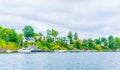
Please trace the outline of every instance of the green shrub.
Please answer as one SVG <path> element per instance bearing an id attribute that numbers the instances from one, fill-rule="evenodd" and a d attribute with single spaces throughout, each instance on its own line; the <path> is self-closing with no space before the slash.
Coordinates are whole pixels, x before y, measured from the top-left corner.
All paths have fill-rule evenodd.
<path id="1" fill-rule="evenodd" d="M 98 51 L 102 51 L 103 50 L 101 46 L 100 45 L 96 45 L 96 50 Z"/>

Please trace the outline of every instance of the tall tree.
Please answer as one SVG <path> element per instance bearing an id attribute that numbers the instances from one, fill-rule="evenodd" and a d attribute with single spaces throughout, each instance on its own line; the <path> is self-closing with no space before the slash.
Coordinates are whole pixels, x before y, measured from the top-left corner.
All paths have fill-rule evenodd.
<path id="1" fill-rule="evenodd" d="M 32 26 L 28 25 L 26 26 L 25 26 L 23 30 L 24 36 L 27 40 L 29 37 L 34 37 L 34 30 Z"/>
<path id="2" fill-rule="evenodd" d="M 116 47 L 119 48 L 120 48 L 120 38 L 118 37 L 115 38 L 116 43 Z"/>
<path id="3" fill-rule="evenodd" d="M 9 36 L 7 36 L 9 40 L 9 41 L 13 42 L 17 42 L 17 34 L 14 29 L 9 30 L 9 33 L 7 35 Z"/>
<path id="4" fill-rule="evenodd" d="M 77 32 L 75 32 L 74 36 L 74 40 L 78 40 L 79 38 Z"/>
<path id="5" fill-rule="evenodd" d="M 40 31 L 38 34 L 39 36 L 43 36 L 43 35 Z"/>
<path id="6" fill-rule="evenodd" d="M 101 46 L 107 47 L 108 45 L 107 39 L 104 37 L 102 37 L 101 40 Z"/>
<path id="7" fill-rule="evenodd" d="M 116 45 L 116 42 L 113 36 L 112 35 L 108 37 L 109 45 L 108 44 L 109 48 L 114 49 L 115 49 Z"/>
<path id="8" fill-rule="evenodd" d="M 52 29 L 52 35 L 53 37 L 57 37 L 58 35 L 58 31 L 57 31 L 54 29 Z"/>
<path id="9" fill-rule="evenodd" d="M 0 40 L 1 38 L 1 34 L 3 29 L 1 25 L 0 27 Z"/>
<path id="10" fill-rule="evenodd" d="M 69 38 L 70 42 L 71 45 L 72 43 L 72 41 L 73 35 L 71 31 L 69 31 L 67 37 Z"/>
<path id="11" fill-rule="evenodd" d="M 49 29 L 47 29 L 47 37 L 51 37 L 52 33 L 53 32 Z"/>

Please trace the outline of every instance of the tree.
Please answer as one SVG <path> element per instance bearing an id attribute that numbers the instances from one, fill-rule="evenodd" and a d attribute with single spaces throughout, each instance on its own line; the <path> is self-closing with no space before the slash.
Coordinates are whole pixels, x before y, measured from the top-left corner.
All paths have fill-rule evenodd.
<path id="1" fill-rule="evenodd" d="M 71 31 L 70 30 L 67 36 L 69 38 L 70 42 L 71 45 L 72 43 L 72 41 L 73 35 Z"/>
<path id="2" fill-rule="evenodd" d="M 8 29 L 6 28 L 2 30 L 1 34 L 1 38 L 5 40 L 7 42 L 11 42 L 9 41 L 13 42 L 17 42 L 17 34 L 14 29 Z"/>
<path id="3" fill-rule="evenodd" d="M 92 39 L 88 39 L 88 48 L 91 50 L 93 50 L 95 47 L 94 43 Z"/>
<path id="4" fill-rule="evenodd" d="M 88 49 L 88 40 L 84 39 L 83 40 L 82 46 L 84 47 L 84 50 L 85 48 Z"/>
<path id="5" fill-rule="evenodd" d="M 115 38 L 117 48 L 120 48 L 120 38 L 118 37 Z"/>
<path id="6" fill-rule="evenodd" d="M 112 49 L 116 49 L 116 44 L 117 44 L 113 36 L 112 35 L 108 37 L 109 44 L 108 47 Z"/>
<path id="7" fill-rule="evenodd" d="M 104 42 L 108 40 L 104 37 L 102 37 L 101 40 L 101 42 Z"/>
<path id="8" fill-rule="evenodd" d="M 48 29 L 47 30 L 47 37 L 51 37 L 52 33 L 52 31 Z"/>
<path id="9" fill-rule="evenodd" d="M 79 38 L 77 32 L 75 32 L 74 36 L 74 40 L 78 40 Z"/>
<path id="10" fill-rule="evenodd" d="M 57 37 L 59 33 L 57 33 L 59 32 L 53 29 L 52 30 L 52 35 L 53 37 Z"/>
<path id="11" fill-rule="evenodd" d="M 77 48 L 78 49 L 82 50 L 83 48 L 81 42 L 80 44 L 80 40 L 78 40 L 74 42 L 73 46 Z"/>
<path id="12" fill-rule="evenodd" d="M 51 43 L 55 40 L 53 38 L 49 37 L 48 36 L 47 41 L 49 43 Z"/>
<path id="13" fill-rule="evenodd" d="M 0 42 L 0 49 L 4 49 L 2 48 L 6 49 L 6 44 L 5 40 L 1 39 Z"/>
<path id="14" fill-rule="evenodd" d="M 23 45 L 23 35 L 22 34 L 18 34 L 17 39 L 18 37 L 18 39 L 17 43 L 18 47 L 22 47 Z"/>
<path id="15" fill-rule="evenodd" d="M 43 36 L 43 35 L 40 31 L 38 34 L 39 36 Z"/>
<path id="16" fill-rule="evenodd" d="M 28 25 L 29 26 L 25 26 L 23 30 L 24 36 L 27 40 L 29 37 L 34 37 L 34 30 L 32 26 Z"/>
<path id="17" fill-rule="evenodd" d="M 9 40 L 9 41 L 13 42 L 17 42 L 17 32 L 16 34 L 15 30 L 11 29 L 7 35 L 9 36 L 7 36 Z"/>
<path id="18" fill-rule="evenodd" d="M 107 39 L 104 37 L 102 37 L 101 40 L 102 47 L 103 45 L 105 49 L 108 45 Z"/>
<path id="19" fill-rule="evenodd" d="M 95 43 L 101 45 L 101 40 L 99 39 L 95 39 Z"/>
<path id="20" fill-rule="evenodd" d="M 1 25 L 0 27 L 0 40 L 1 38 L 1 34 L 3 29 Z"/>
<path id="21" fill-rule="evenodd" d="M 102 49 L 100 45 L 96 45 L 96 48 L 95 49 L 100 52 L 101 50 L 102 52 Z"/>

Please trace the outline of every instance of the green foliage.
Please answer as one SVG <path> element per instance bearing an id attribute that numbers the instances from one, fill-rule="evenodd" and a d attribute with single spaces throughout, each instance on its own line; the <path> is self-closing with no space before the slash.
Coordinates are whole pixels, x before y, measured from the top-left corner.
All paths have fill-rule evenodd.
<path id="1" fill-rule="evenodd" d="M 103 43 L 104 47 L 107 47 L 108 45 L 107 39 L 104 37 L 101 38 L 101 43 Z"/>
<path id="2" fill-rule="evenodd" d="M 115 38 L 117 44 L 117 48 L 120 48 L 120 38 L 118 37 Z"/>
<path id="3" fill-rule="evenodd" d="M 6 44 L 5 40 L 1 39 L 0 42 L 0 50 L 2 48 L 6 48 Z"/>
<path id="4" fill-rule="evenodd" d="M 18 34 L 17 39 L 17 43 L 18 47 L 23 46 L 23 35 L 22 34 Z"/>
<path id="5" fill-rule="evenodd" d="M 71 31 L 70 30 L 67 36 L 69 38 L 70 44 L 66 43 L 69 41 L 66 39 L 62 40 L 62 38 L 56 38 L 59 40 L 55 41 L 53 40 L 58 36 L 59 32 L 54 29 L 50 30 L 48 28 L 47 33 L 47 35 L 44 40 L 43 38 L 42 40 L 43 34 L 39 32 L 40 33 L 34 33 L 34 29 L 30 26 L 25 26 L 23 30 L 23 32 L 24 34 L 17 34 L 14 29 L 12 29 L 4 28 L 0 26 L 0 49 L 12 50 L 16 50 L 22 48 L 23 48 L 23 46 L 27 48 L 28 46 L 32 46 L 34 43 L 39 49 L 46 50 L 81 50 L 85 49 L 92 50 L 102 51 L 120 49 L 120 38 L 118 37 L 114 38 L 114 36 L 112 36 L 112 35 L 107 38 L 109 39 L 107 39 L 104 37 L 93 39 L 90 38 L 88 39 L 79 40 L 79 38 L 76 32 L 74 35 L 74 37 Z M 35 42 L 28 42 L 24 40 L 23 39 L 23 35 L 24 35 L 26 39 L 29 37 L 33 37 L 35 40 Z M 37 37 L 40 36 L 40 38 Z M 24 41 L 26 42 L 23 42 Z"/>
<path id="6" fill-rule="evenodd" d="M 50 43 L 54 42 L 54 39 L 50 37 L 48 37 L 47 40 L 48 43 Z"/>
<path id="7" fill-rule="evenodd" d="M 29 26 L 25 26 L 23 30 L 24 35 L 27 40 L 29 37 L 34 37 L 34 31 L 33 27 L 28 25 Z"/>
<path id="8" fill-rule="evenodd" d="M 52 33 L 52 31 L 48 29 L 47 30 L 47 37 L 51 37 Z"/>
<path id="9" fill-rule="evenodd" d="M 17 50 L 18 48 L 17 44 L 14 42 L 8 42 L 7 49 L 10 50 Z"/>
<path id="10" fill-rule="evenodd" d="M 72 43 L 72 41 L 73 35 L 71 31 L 70 30 L 67 36 L 69 38 L 70 42 L 71 45 Z"/>
<path id="11" fill-rule="evenodd" d="M 108 39 L 109 43 L 108 47 L 112 49 L 116 49 L 117 47 L 117 43 L 113 36 L 111 34 L 111 37 L 110 35 Z"/>
<path id="12" fill-rule="evenodd" d="M 79 38 L 77 32 L 75 32 L 74 36 L 74 40 L 78 40 Z"/>
<path id="13" fill-rule="evenodd" d="M 43 35 L 40 31 L 38 35 L 40 36 L 44 36 Z"/>
<path id="14" fill-rule="evenodd" d="M 17 42 L 17 32 L 16 34 L 15 30 L 11 29 L 4 28 L 6 29 L 2 29 L 1 35 L 1 39 L 3 39 L 7 42 Z"/>
<path id="15" fill-rule="evenodd" d="M 78 49 L 83 50 L 83 46 L 82 45 L 80 42 L 80 40 L 78 40 L 74 42 L 73 45 L 74 47 Z"/>
<path id="16" fill-rule="evenodd" d="M 53 37 L 57 37 L 59 33 L 57 33 L 59 32 L 54 29 L 52 29 L 52 35 Z"/>
<path id="17" fill-rule="evenodd" d="M 92 39 L 88 39 L 88 46 L 90 50 L 96 49 L 95 48 L 95 44 Z"/>
<path id="18" fill-rule="evenodd" d="M 95 49 L 98 51 L 102 51 L 103 50 L 101 46 L 100 45 L 96 45 Z"/>
<path id="19" fill-rule="evenodd" d="M 101 44 L 101 40 L 99 39 L 95 39 L 95 43 L 97 44 Z"/>
<path id="20" fill-rule="evenodd" d="M 67 43 L 62 41 L 63 40 L 59 40 L 55 42 L 54 45 L 58 45 L 62 48 L 60 49 L 67 50 L 68 49 L 69 51 L 70 48 Z"/>

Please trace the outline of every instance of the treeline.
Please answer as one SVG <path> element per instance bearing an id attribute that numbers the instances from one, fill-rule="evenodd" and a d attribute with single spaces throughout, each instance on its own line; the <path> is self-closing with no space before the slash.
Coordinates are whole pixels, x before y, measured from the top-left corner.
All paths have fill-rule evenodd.
<path id="1" fill-rule="evenodd" d="M 103 37 L 94 39 L 88 38 L 90 39 L 82 39 L 84 40 L 79 39 L 79 37 L 76 31 L 74 34 L 70 31 L 69 31 L 67 36 L 63 37 L 59 37 L 59 32 L 57 30 L 53 29 L 47 29 L 46 33 L 47 35 L 48 36 L 44 36 L 41 32 L 37 33 L 35 33 L 33 27 L 28 25 L 29 26 L 25 26 L 22 31 L 23 31 L 23 34 L 20 34 L 16 33 L 14 29 L 11 29 L 0 27 L 0 49 L 15 50 L 25 47 L 26 47 L 26 48 L 30 46 L 35 45 L 40 49 L 45 50 L 90 50 L 105 51 L 109 51 L 113 50 L 120 49 L 120 38 L 118 37 L 113 37 L 112 35 L 107 38 Z M 33 42 L 29 42 L 30 37 L 31 39 L 32 37 L 34 41 Z"/>
<path id="2" fill-rule="evenodd" d="M 4 27 L 0 26 L 0 49 L 6 49 L 7 51 L 7 49 L 11 50 L 15 50 L 19 49 L 22 45 L 20 45 L 20 41 L 22 41 L 21 38 L 22 40 L 22 35 L 21 34 L 17 34 L 14 29 L 2 28 Z"/>

